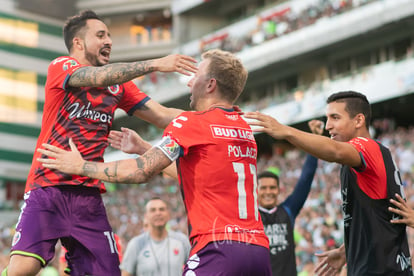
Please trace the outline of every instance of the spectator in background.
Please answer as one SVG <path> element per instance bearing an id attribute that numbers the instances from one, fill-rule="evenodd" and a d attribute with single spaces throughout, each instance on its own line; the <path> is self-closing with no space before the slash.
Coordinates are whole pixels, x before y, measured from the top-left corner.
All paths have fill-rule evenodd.
<path id="1" fill-rule="evenodd" d="M 189 255 L 190 248 L 190 244 L 187 236 L 179 232 L 169 231 L 165 228 L 170 216 L 166 202 L 158 198 L 152 198 L 146 205 L 145 219 L 147 223 L 147 227 L 144 233 L 134 238 L 129 241 L 126 249 L 124 258 L 121 265 L 122 276 L 156 275 L 177 276 L 182 274 L 183 267 Z"/>
<path id="2" fill-rule="evenodd" d="M 298 181 L 292 194 L 284 201 L 278 205 L 278 199 L 280 188 L 279 172 L 274 170 L 266 170 L 258 175 L 258 190 L 259 210 L 264 226 L 265 232 L 269 239 L 269 243 L 272 271 L 273 275 L 297 275 L 294 236 L 294 226 L 296 217 L 303 206 L 310 191 L 317 166 L 317 159 L 310 155 L 308 155 L 302 169 L 302 173 Z M 322 134 L 323 130 L 323 126 L 317 121 L 313 121 L 308 124 L 313 133 Z"/>

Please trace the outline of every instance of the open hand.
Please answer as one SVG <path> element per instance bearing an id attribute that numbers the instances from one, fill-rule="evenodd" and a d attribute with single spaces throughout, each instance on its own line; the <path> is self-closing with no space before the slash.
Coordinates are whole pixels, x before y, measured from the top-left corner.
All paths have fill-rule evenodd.
<path id="1" fill-rule="evenodd" d="M 320 261 L 315 268 L 315 271 L 318 276 L 334 276 L 339 274 L 346 262 L 345 249 L 342 245 L 340 248 L 338 248 L 324 252 L 316 254 L 314 255 L 318 257 Z"/>
<path id="2" fill-rule="evenodd" d="M 176 72 L 189 76 L 197 71 L 197 66 L 195 65 L 197 62 L 195 59 L 189 56 L 178 54 L 173 54 L 154 60 L 154 65 L 155 69 L 161 72 Z"/>
<path id="3" fill-rule="evenodd" d="M 137 154 L 141 155 L 145 153 L 149 149 L 151 148 L 151 144 L 144 140 L 142 138 L 138 133 L 128 128 L 121 127 L 121 131 L 112 130 L 108 136 L 108 140 L 111 146 L 126 153 L 131 154 Z"/>
<path id="4" fill-rule="evenodd" d="M 41 162 L 44 167 L 51 169 L 56 169 L 62 172 L 69 174 L 75 174 L 80 175 L 82 171 L 83 166 L 85 162 L 77 148 L 70 137 L 69 144 L 72 151 L 68 151 L 49 144 L 42 144 L 42 148 L 38 148 L 37 151 L 50 158 L 37 158 L 37 161 Z"/>
<path id="5" fill-rule="evenodd" d="M 388 210 L 392 212 L 401 216 L 403 218 L 399 219 L 395 219 L 391 220 L 391 223 L 400 224 L 398 223 L 403 223 L 410 227 L 414 228 L 414 211 L 400 195 L 396 194 L 395 196 L 397 200 L 391 199 L 390 198 L 390 202 L 396 206 L 398 208 L 389 207 Z"/>
<path id="6" fill-rule="evenodd" d="M 251 128 L 256 132 L 264 132 L 277 139 L 284 139 L 287 134 L 287 127 L 277 121 L 277 120 L 270 116 L 257 111 L 255 112 L 247 112 L 243 115 L 249 125 L 257 128 Z"/>

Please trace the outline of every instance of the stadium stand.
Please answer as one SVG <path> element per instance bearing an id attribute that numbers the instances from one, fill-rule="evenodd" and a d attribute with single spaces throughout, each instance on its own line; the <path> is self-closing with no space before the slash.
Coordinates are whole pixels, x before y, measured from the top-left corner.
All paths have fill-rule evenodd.
<path id="1" fill-rule="evenodd" d="M 352 89 L 366 93 L 373 106 L 373 119 L 372 130 L 376 137 L 392 149 L 401 172 L 408 201 L 414 206 L 414 92 L 414 7 L 411 0 L 232 0 L 225 1 L 213 0 L 130 1 L 126 0 L 110 1 L 82 0 L 73 9 L 93 8 L 105 19 L 112 31 L 114 42 L 112 61 L 122 61 L 158 57 L 174 51 L 198 57 L 203 50 L 217 47 L 234 52 L 246 63 L 250 73 L 246 89 L 238 103 L 245 110 L 260 110 L 298 128 L 305 129 L 307 119 L 323 118 L 326 96 L 335 91 Z M 5 0 L 0 7 L 0 25 L 16 36 L 0 35 L 0 58 L 0 119 L 0 209 L 8 211 L 9 217 L 1 213 L 0 226 L 0 272 L 5 265 L 24 185 L 40 124 L 44 84 L 48 60 L 65 52 L 60 36 L 63 11 L 59 11 L 60 18 L 28 9 L 24 1 Z M 298 272 L 307 269 L 315 263 L 314 253 L 338 244 L 342 241 L 338 165 L 320 162 L 310 196 L 296 222 Z M 170 202 L 173 216 L 168 226 L 186 233 L 186 219 L 179 189 L 175 181 L 165 177 L 158 176 L 146 185 L 133 186 L 107 184 L 108 190 L 104 197 L 108 215 L 116 233 L 126 242 L 142 231 L 143 207 L 147 199 L 157 195 Z M 297 182 L 304 155 L 287 144 L 259 134 L 256 138 L 259 144 L 259 169 L 274 166 L 281 168 L 284 195 Z M 187 79 L 173 75 L 155 73 L 136 80 L 138 86 L 156 100 L 170 106 L 188 109 Z M 147 124 L 128 117 L 119 112 L 113 126 L 116 130 L 125 125 L 138 131 L 147 139 L 157 139 L 162 131 Z M 23 95 L 16 92 L 23 86 L 30 92 L 21 106 Z M 409 228 L 410 246 L 414 247 L 414 231 Z M 108 148 L 108 156 L 115 158 L 121 154 Z"/>

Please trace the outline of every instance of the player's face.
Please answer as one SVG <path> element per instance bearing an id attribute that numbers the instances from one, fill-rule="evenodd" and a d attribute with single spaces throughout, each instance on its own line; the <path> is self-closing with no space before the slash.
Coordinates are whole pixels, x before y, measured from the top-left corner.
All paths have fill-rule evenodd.
<path id="1" fill-rule="evenodd" d="M 270 209 L 276 206 L 277 204 L 277 200 L 279 192 L 279 188 L 277 184 L 277 180 L 271 177 L 263 177 L 258 180 L 258 195 L 259 205 L 265 208 Z"/>
<path id="2" fill-rule="evenodd" d="M 111 53 L 112 41 L 107 27 L 102 21 L 94 19 L 89 19 L 87 22 L 87 29 L 85 33 L 84 42 L 84 49 L 85 59 L 93 66 L 100 66 L 105 65 L 109 63 L 110 53 Z"/>
<path id="3" fill-rule="evenodd" d="M 146 218 L 150 227 L 158 228 L 161 227 L 165 227 L 165 226 L 169 219 L 169 215 L 166 203 L 161 200 L 155 199 L 157 200 L 153 200 L 149 201 L 146 207 Z"/>
<path id="4" fill-rule="evenodd" d="M 354 138 L 356 129 L 356 121 L 354 118 L 350 118 L 349 113 L 345 109 L 347 103 L 341 102 L 332 102 L 328 104 L 326 114 L 327 115 L 326 130 L 328 131 L 331 138 L 336 141 L 346 142 Z"/>
<path id="5" fill-rule="evenodd" d="M 203 95 L 209 83 L 208 73 L 207 71 L 210 60 L 204 60 L 200 62 L 200 63 L 197 71 L 193 77 L 188 83 L 187 85 L 190 89 L 191 96 L 190 99 L 190 108 L 194 110 L 199 110 L 197 109 L 199 106 L 199 102 Z"/>

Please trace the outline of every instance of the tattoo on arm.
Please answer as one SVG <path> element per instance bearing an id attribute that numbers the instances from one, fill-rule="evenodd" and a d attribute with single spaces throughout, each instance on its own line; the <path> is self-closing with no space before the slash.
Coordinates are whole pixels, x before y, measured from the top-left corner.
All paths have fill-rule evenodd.
<path id="1" fill-rule="evenodd" d="M 97 172 L 97 164 L 96 164 L 93 162 L 86 161 L 83 166 L 82 171 L 82 173 L 86 176 L 90 177 L 95 173 Z"/>
<path id="2" fill-rule="evenodd" d="M 90 66 L 82 67 L 76 70 L 72 75 L 69 80 L 69 85 L 73 87 L 82 87 L 86 86 L 97 87 L 104 87 L 112 85 L 121 84 L 143 75 L 154 71 L 154 67 L 152 65 L 152 59 L 147 61 L 143 61 L 127 63 L 118 63 L 110 64 L 103 66 L 96 67 Z"/>
<path id="3" fill-rule="evenodd" d="M 107 177 L 108 177 L 108 181 L 110 181 L 110 182 L 114 180 L 116 180 L 117 176 L 117 172 L 119 161 L 116 161 L 114 165 L 114 169 L 113 173 L 110 172 L 110 168 L 108 167 L 104 168 L 104 172 Z"/>
<path id="4" fill-rule="evenodd" d="M 106 163 L 101 163 L 86 161 L 83 166 L 82 171 L 82 175 L 114 183 L 144 183 L 160 172 L 172 163 L 170 159 L 158 148 L 152 148 L 143 155 L 136 159 L 134 163 L 132 159 L 127 160 L 123 160 Z"/>

